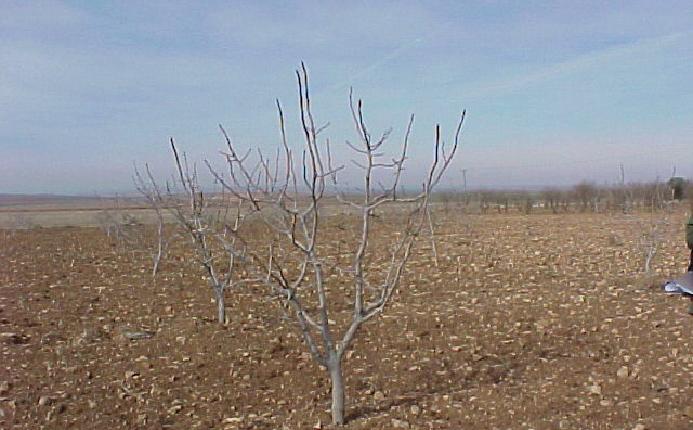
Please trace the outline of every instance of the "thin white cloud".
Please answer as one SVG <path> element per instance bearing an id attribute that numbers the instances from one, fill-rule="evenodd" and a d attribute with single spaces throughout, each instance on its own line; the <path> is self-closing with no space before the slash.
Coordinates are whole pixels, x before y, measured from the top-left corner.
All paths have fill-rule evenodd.
<path id="1" fill-rule="evenodd" d="M 491 81 L 483 81 L 469 85 L 469 90 L 464 92 L 465 97 L 478 98 L 498 95 L 522 89 L 531 85 L 547 81 L 554 78 L 585 70 L 597 68 L 623 59 L 655 52 L 670 47 L 683 40 L 690 38 L 693 34 L 689 32 L 681 32 L 663 36 L 638 40 L 634 42 L 610 47 L 586 53 L 567 60 L 548 65 L 529 72 L 506 79 Z M 451 84 L 455 81 L 448 81 L 446 85 Z"/>
<path id="2" fill-rule="evenodd" d="M 431 6 L 411 2 L 341 2 L 304 1 L 295 3 L 279 3 L 270 9 L 260 2 L 240 2 L 209 10 L 206 28 L 212 38 L 223 43 L 230 43 L 246 49 L 270 49 L 279 51 L 285 49 L 312 50 L 329 52 L 333 56 L 342 55 L 368 57 L 374 47 L 384 48 L 401 45 L 403 39 L 410 39 L 425 34 L 436 27 Z"/>
<path id="3" fill-rule="evenodd" d="M 392 61 L 404 55 L 417 47 L 423 42 L 423 38 L 417 38 L 399 46 L 362 69 L 348 77 L 345 81 L 328 87 L 317 93 L 333 93 L 350 86 L 358 81 L 366 78 Z"/>

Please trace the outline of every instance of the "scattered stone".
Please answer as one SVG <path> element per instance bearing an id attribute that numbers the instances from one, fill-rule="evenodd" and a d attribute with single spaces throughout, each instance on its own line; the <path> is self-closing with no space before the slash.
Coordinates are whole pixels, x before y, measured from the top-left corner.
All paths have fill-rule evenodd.
<path id="1" fill-rule="evenodd" d="M 392 426 L 395 428 L 409 429 L 410 425 L 408 421 L 393 418 L 391 421 L 392 422 Z"/>
<path id="2" fill-rule="evenodd" d="M 421 411 L 420 407 L 417 405 L 412 405 L 410 408 L 410 413 L 414 415 L 419 415 L 419 414 Z"/>
<path id="3" fill-rule="evenodd" d="M 103 334 L 100 329 L 88 328 L 84 328 L 80 334 L 74 341 L 76 344 L 91 343 L 99 341 L 103 338 Z"/>
<path id="4" fill-rule="evenodd" d="M 230 418 L 225 418 L 223 422 L 226 423 L 239 423 L 243 421 L 244 419 L 244 417 L 228 417 Z"/>
<path id="5" fill-rule="evenodd" d="M 619 368 L 617 372 L 617 377 L 620 378 L 627 378 L 629 375 L 629 370 L 627 366 L 623 366 Z"/>
<path id="6" fill-rule="evenodd" d="M 639 423 L 632 429 L 635 430 L 645 430 L 646 428 L 643 424 Z"/>
<path id="7" fill-rule="evenodd" d="M 155 334 L 155 332 L 146 330 L 123 330 L 121 334 L 125 338 L 129 340 L 139 340 L 152 338 Z"/>
<path id="8" fill-rule="evenodd" d="M 376 402 L 380 402 L 385 400 L 385 396 L 383 392 L 381 391 L 376 391 L 374 394 L 374 399 Z"/>
<path id="9" fill-rule="evenodd" d="M 48 406 L 48 405 L 52 404 L 53 401 L 49 396 L 43 395 L 39 397 L 38 404 L 40 406 Z"/>
<path id="10" fill-rule="evenodd" d="M 0 384 L 0 395 L 3 395 L 8 394 L 11 388 L 11 384 L 8 382 L 10 381 L 1 381 Z"/>
<path id="11" fill-rule="evenodd" d="M 3 332 L 1 333 L 0 334 L 0 339 L 1 339 L 5 342 L 6 342 L 10 339 L 14 338 L 18 336 L 16 333 L 12 332 Z"/>
<path id="12" fill-rule="evenodd" d="M 12 332 L 4 332 L 0 334 L 0 342 L 7 344 L 16 344 L 16 345 L 28 343 L 28 337 Z"/>
<path id="13" fill-rule="evenodd" d="M 65 341 L 65 337 L 60 334 L 54 331 L 51 331 L 42 336 L 40 341 L 41 345 L 52 344 L 59 341 Z"/>

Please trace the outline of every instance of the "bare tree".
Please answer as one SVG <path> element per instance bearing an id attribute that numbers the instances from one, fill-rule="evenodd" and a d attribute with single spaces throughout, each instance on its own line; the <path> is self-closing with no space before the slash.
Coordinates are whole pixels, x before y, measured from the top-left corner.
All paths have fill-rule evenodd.
<path id="1" fill-rule="evenodd" d="M 363 187 L 360 195 L 342 193 L 338 177 L 344 166 L 334 166 L 328 139 L 322 145 L 318 139 L 325 126 L 316 125 L 312 111 L 307 70 L 303 65 L 296 71 L 303 147 L 301 162 L 297 163 L 287 141 L 284 113 L 278 100 L 277 105 L 283 162 L 272 167 L 259 151 L 259 162 L 253 163 L 249 158 L 250 151 L 242 156 L 222 126 L 220 128 L 226 143 L 226 173 L 222 174 L 207 161 L 209 171 L 231 196 L 247 205 L 248 215 L 255 214 L 274 233 L 265 237 L 266 247 L 252 246 L 253 241 L 235 227 L 229 231 L 251 258 L 257 270 L 261 271 L 267 291 L 280 300 L 285 316 L 293 319 L 302 338 L 316 363 L 325 368 L 331 381 L 331 419 L 336 426 L 344 424 L 345 396 L 342 362 L 363 324 L 382 313 L 398 288 L 416 241 L 429 219 L 429 204 L 432 192 L 448 168 L 458 148 L 460 133 L 465 116 L 463 112 L 457 125 L 452 146 L 447 152 L 440 134 L 440 126 L 436 126 L 433 147 L 434 158 L 420 189 L 416 194 L 402 195 L 399 189 L 409 147 L 409 139 L 414 120 L 413 114 L 409 119 L 398 155 L 389 161 L 385 159 L 383 146 L 390 136 L 390 129 L 375 139 L 369 132 L 364 117 L 362 101 L 349 98 L 353 121 L 359 140 L 358 144 L 346 143 L 362 160 L 351 160 L 362 172 Z M 357 236 L 349 264 L 345 267 L 332 260 L 324 245 L 329 241 L 323 225 L 326 207 L 325 199 L 328 189 L 335 189 L 337 202 L 358 218 Z M 390 210 L 382 215 L 402 216 L 402 230 L 391 243 L 386 268 L 377 278 L 373 262 L 380 256 L 370 243 L 375 210 L 394 204 L 400 211 Z M 352 307 L 348 322 L 340 333 L 332 326 L 334 296 L 340 283 L 351 284 L 351 293 L 336 301 Z M 199 213 L 202 193 L 193 180 L 186 179 L 185 165 L 175 156 L 182 183 L 187 185 L 194 214 Z M 191 221 L 184 221 L 204 255 L 206 239 L 198 215 Z M 376 179 L 376 172 L 392 174 L 386 185 Z"/>
<path id="2" fill-rule="evenodd" d="M 545 203 L 551 210 L 553 214 L 557 214 L 558 212 L 561 195 L 561 191 L 557 189 L 553 188 L 547 188 L 542 191 L 541 195 Z"/>
<path id="3" fill-rule="evenodd" d="M 575 186 L 573 190 L 575 197 L 576 201 L 580 202 L 582 206 L 582 211 L 585 212 L 589 209 L 595 211 L 595 204 L 598 194 L 597 188 L 594 184 L 584 181 Z"/>
<path id="4" fill-rule="evenodd" d="M 145 162 L 145 171 L 147 179 L 144 178 L 136 166 L 134 166 L 135 175 L 133 179 L 135 184 L 136 189 L 140 192 L 154 211 L 157 219 L 157 241 L 156 250 L 152 255 L 152 277 L 155 278 L 159 270 L 161 260 L 166 253 L 169 245 L 170 237 L 166 234 L 164 214 L 165 207 L 165 202 L 160 189 L 151 172 L 148 165 Z"/>
<path id="5" fill-rule="evenodd" d="M 628 213 L 632 211 L 632 207 L 633 197 L 632 187 L 626 186 L 626 178 L 624 164 L 619 162 L 620 181 L 619 185 L 617 189 L 617 201 L 621 204 L 623 213 Z"/>
<path id="6" fill-rule="evenodd" d="M 426 214 L 430 236 L 431 247 L 432 253 L 434 260 L 434 265 L 437 269 L 439 266 L 437 248 L 435 238 L 435 230 L 430 208 L 426 208 Z"/>
<path id="7" fill-rule="evenodd" d="M 113 201 L 104 201 L 104 204 L 109 205 L 112 203 L 113 207 L 105 207 L 95 215 L 95 219 L 104 233 L 110 238 L 112 237 L 118 245 L 134 246 L 136 239 L 136 235 L 133 230 L 141 224 L 136 218 L 121 207 L 120 196 L 116 193 Z"/>
<path id="8" fill-rule="evenodd" d="M 655 182 L 650 186 L 648 192 L 650 211 L 650 218 L 648 227 L 641 237 L 640 244 L 644 257 L 644 269 L 645 273 L 650 274 L 652 263 L 664 239 L 665 235 L 664 231 L 669 222 L 669 208 L 665 204 L 665 189 L 657 177 Z"/>
<path id="9" fill-rule="evenodd" d="M 652 262 L 659 248 L 662 239 L 661 224 L 660 222 L 653 221 L 650 226 L 649 230 L 641 236 L 641 246 L 643 250 L 644 258 L 644 272 L 648 274 L 650 273 Z"/>
<path id="10" fill-rule="evenodd" d="M 158 220 L 158 248 L 154 258 L 153 274 L 157 272 L 160 258 L 168 246 L 168 240 L 164 235 L 164 208 L 170 213 L 177 224 L 189 238 L 197 261 L 201 266 L 209 285 L 213 292 L 217 308 L 217 323 L 226 324 L 225 291 L 234 287 L 238 287 L 253 280 L 243 278 L 238 266 L 245 263 L 245 245 L 237 240 L 237 232 L 244 220 L 243 207 L 243 200 L 228 201 L 223 193 L 219 196 L 208 195 L 203 190 L 200 184 L 196 165 L 190 166 L 185 153 L 180 156 L 173 139 L 170 139 L 170 147 L 174 157 L 176 173 L 171 181 L 166 183 L 165 192 L 161 190 L 146 164 L 147 179 L 144 179 L 139 171 L 135 168 L 135 180 L 137 188 L 145 197 L 156 212 Z"/>

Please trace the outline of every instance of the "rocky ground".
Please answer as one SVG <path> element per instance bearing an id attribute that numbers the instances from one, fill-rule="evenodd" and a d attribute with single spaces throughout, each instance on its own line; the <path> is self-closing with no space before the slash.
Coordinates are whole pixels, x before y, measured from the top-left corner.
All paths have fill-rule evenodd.
<path id="1" fill-rule="evenodd" d="M 349 429 L 693 429 L 693 317 L 686 313 L 688 301 L 661 293 L 656 284 L 685 270 L 688 256 L 683 239 L 683 211 L 660 223 L 664 214 L 472 215 L 436 214 L 438 265 L 433 262 L 430 244 L 424 239 L 413 257 L 405 282 L 384 317 L 366 325 L 345 363 Z M 313 363 L 293 326 L 257 286 L 227 293 L 229 323 L 223 327 L 215 323 L 211 292 L 187 253 L 174 249 L 155 282 L 151 280 L 149 253 L 113 241 L 94 228 L 50 228 L 0 232 L 0 428 L 52 428 L 309 429 L 329 426 L 329 382 L 324 371 Z M 644 237 L 657 224 L 660 245 L 650 277 L 642 275 Z M 377 232 L 373 247 L 385 246 L 389 228 L 385 224 Z M 335 228 L 334 238 L 326 246 L 340 249 L 345 228 Z M 337 311 L 349 308 L 339 301 L 342 286 L 331 290 Z M 339 311 L 335 329 L 341 324 Z"/>

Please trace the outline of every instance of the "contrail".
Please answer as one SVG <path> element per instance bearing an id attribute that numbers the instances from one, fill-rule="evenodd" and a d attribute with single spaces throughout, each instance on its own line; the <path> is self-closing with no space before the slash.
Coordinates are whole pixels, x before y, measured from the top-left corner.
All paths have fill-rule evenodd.
<path id="1" fill-rule="evenodd" d="M 470 91 L 464 94 L 468 97 L 482 97 L 500 94 L 522 88 L 529 85 L 585 68 L 591 68 L 622 58 L 640 54 L 644 52 L 658 50 L 668 47 L 693 34 L 692 32 L 681 32 L 663 36 L 641 39 L 631 43 L 617 45 L 579 55 L 570 59 L 545 66 L 526 74 L 502 80 L 487 82 L 481 82 L 470 86 Z M 453 78 L 441 85 L 449 85 L 459 81 Z"/>
<path id="2" fill-rule="evenodd" d="M 348 77 L 346 81 L 333 85 L 324 89 L 325 90 L 318 91 L 319 93 L 326 92 L 332 92 L 347 88 L 357 81 L 367 76 L 376 70 L 380 68 L 389 62 L 399 57 L 408 51 L 414 48 L 422 42 L 423 38 L 417 38 L 412 41 L 401 45 L 368 66 Z"/>

